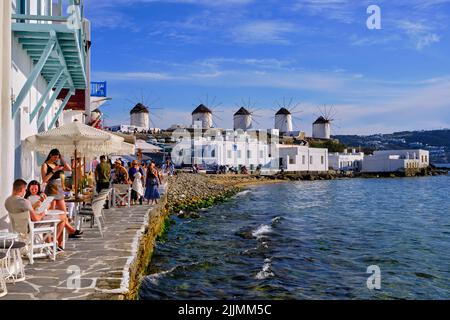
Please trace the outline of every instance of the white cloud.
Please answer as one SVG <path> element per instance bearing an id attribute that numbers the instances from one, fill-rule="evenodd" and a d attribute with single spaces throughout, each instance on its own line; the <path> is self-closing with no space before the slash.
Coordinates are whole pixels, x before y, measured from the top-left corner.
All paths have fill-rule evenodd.
<path id="1" fill-rule="evenodd" d="M 418 51 L 424 48 L 440 41 L 440 36 L 432 31 L 432 28 L 425 22 L 418 21 L 414 22 L 406 20 L 403 20 L 398 23 L 399 28 L 405 32 L 414 43 Z"/>
<path id="2" fill-rule="evenodd" d="M 135 81 L 139 80 L 154 81 L 165 81 L 182 80 L 186 78 L 179 76 L 171 75 L 166 73 L 150 72 L 103 72 L 93 72 L 93 76 L 96 78 L 106 79 L 110 81 Z"/>
<path id="3" fill-rule="evenodd" d="M 351 2 L 347 0 L 298 0 L 294 5 L 293 9 L 310 15 L 337 21 L 344 23 L 351 23 L 355 21 L 355 16 L 354 12 L 356 7 L 354 2 Z"/>
<path id="4" fill-rule="evenodd" d="M 260 20 L 262 21 L 253 21 L 238 25 L 232 31 L 232 40 L 238 43 L 249 44 L 280 44 L 285 45 L 290 43 L 288 35 L 296 31 L 295 27 L 293 24 L 281 21 L 273 21 L 265 20 L 267 21 Z"/>

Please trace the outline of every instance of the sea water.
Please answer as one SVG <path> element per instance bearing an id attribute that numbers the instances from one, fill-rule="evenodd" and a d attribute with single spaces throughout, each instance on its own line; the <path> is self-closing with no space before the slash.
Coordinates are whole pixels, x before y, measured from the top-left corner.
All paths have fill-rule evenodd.
<path id="1" fill-rule="evenodd" d="M 450 176 L 379 179 L 349 179 L 326 181 L 305 181 L 252 187 L 247 191 L 222 204 L 201 212 L 201 218 L 193 220 L 174 219 L 175 223 L 170 229 L 167 242 L 157 244 L 150 268 L 151 274 L 144 279 L 138 296 L 142 299 L 450 299 Z M 368 272 L 371 266 L 379 267 L 380 288 L 376 289 L 367 284 L 373 274 Z"/>

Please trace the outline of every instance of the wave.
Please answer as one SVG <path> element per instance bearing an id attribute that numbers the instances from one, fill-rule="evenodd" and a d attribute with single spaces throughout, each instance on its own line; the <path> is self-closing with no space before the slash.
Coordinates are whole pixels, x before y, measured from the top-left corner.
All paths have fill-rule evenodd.
<path id="1" fill-rule="evenodd" d="M 162 271 L 148 275 L 145 278 L 152 283 L 156 285 L 158 284 L 158 279 L 159 279 L 170 274 L 176 270 L 180 268 L 183 269 L 185 269 L 189 267 L 198 265 L 201 263 L 199 262 L 194 262 L 192 263 L 180 265 L 177 265 L 167 270 Z"/>
<path id="2" fill-rule="evenodd" d="M 252 236 L 258 239 L 260 239 L 264 237 L 268 234 L 272 233 L 273 230 L 271 226 L 263 224 L 253 231 L 252 232 Z"/>
<path id="3" fill-rule="evenodd" d="M 264 264 L 261 271 L 258 272 L 255 277 L 258 280 L 262 280 L 266 279 L 270 277 L 274 277 L 275 275 L 271 270 L 271 260 L 269 259 L 265 259 L 264 262 Z"/>
<path id="4" fill-rule="evenodd" d="M 238 196 L 242 196 L 246 195 L 252 191 L 250 190 L 244 190 L 240 192 L 236 195 Z"/>
<path id="5" fill-rule="evenodd" d="M 159 272 L 146 276 L 146 279 L 152 283 L 156 285 L 157 283 L 158 285 L 158 279 L 159 279 L 164 276 L 168 274 L 173 272 L 174 271 L 179 267 L 177 266 L 175 266 L 167 270 Z"/>
<path id="6" fill-rule="evenodd" d="M 283 218 L 282 216 L 278 216 L 274 217 L 271 221 L 273 226 L 274 225 L 280 223 Z"/>

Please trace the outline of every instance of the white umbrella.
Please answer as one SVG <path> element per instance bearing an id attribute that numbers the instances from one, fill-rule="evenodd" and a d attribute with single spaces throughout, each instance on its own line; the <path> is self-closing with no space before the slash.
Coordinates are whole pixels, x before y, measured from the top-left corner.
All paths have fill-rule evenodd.
<path id="1" fill-rule="evenodd" d="M 136 149 L 140 149 L 143 152 L 156 152 L 161 150 L 163 149 L 159 147 L 148 143 L 143 140 L 137 140 L 135 144 Z"/>
<path id="2" fill-rule="evenodd" d="M 104 154 L 106 155 L 118 152 L 126 152 L 134 155 L 134 146 L 129 144 L 124 143 L 124 139 L 120 137 L 78 122 L 73 122 L 54 129 L 28 137 L 25 141 L 26 148 L 35 151 L 46 154 L 52 149 L 56 148 L 63 154 L 71 154 L 76 151 L 87 157 L 91 157 Z"/>
<path id="3" fill-rule="evenodd" d="M 137 140 L 135 144 L 135 146 L 137 150 L 138 159 L 139 163 L 142 163 L 143 155 L 144 152 L 150 153 L 155 152 L 157 152 L 161 150 L 161 148 L 159 147 L 148 143 L 143 140 Z"/>

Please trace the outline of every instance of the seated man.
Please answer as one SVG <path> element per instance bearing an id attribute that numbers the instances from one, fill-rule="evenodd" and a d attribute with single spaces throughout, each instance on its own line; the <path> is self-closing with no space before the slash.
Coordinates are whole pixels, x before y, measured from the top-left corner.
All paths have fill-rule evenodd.
<path id="1" fill-rule="evenodd" d="M 30 217 L 32 221 L 39 221 L 47 219 L 55 219 L 55 217 L 45 217 L 45 211 L 40 214 L 36 213 L 35 209 L 40 206 L 40 200 L 33 206 L 29 200 L 24 198 L 26 193 L 27 183 L 21 179 L 17 179 L 13 184 L 13 192 L 11 196 L 6 199 L 5 203 L 5 207 L 7 211 L 11 214 L 16 214 L 28 211 L 30 213 Z M 62 250 L 63 236 L 63 230 L 65 226 L 65 221 L 61 221 L 57 227 L 57 232 L 58 246 L 59 250 Z"/>

